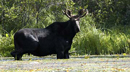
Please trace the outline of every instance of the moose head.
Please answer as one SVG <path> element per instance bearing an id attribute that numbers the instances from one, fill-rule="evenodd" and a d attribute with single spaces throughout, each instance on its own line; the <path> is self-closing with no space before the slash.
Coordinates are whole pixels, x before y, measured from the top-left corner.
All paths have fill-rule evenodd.
<path id="1" fill-rule="evenodd" d="M 79 22 L 80 18 L 81 18 L 88 14 L 88 10 L 86 9 L 87 10 L 83 9 L 80 9 L 78 13 L 78 15 L 72 15 L 71 11 L 66 9 L 66 10 L 63 11 L 63 12 L 70 20 L 70 24 L 73 24 L 74 29 L 75 27 L 75 32 L 79 32 L 80 31 L 80 27 Z"/>

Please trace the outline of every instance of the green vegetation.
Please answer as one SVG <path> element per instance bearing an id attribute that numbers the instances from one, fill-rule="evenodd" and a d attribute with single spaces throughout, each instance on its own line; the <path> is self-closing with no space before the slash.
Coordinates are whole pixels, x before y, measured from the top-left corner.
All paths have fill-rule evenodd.
<path id="1" fill-rule="evenodd" d="M 4 37 L 0 36 L 0 56 L 11 56 L 10 53 L 13 49 L 14 51 L 14 45 L 13 38 L 13 34 L 12 33 L 14 32 L 11 32 L 10 35 L 10 37 L 7 33 Z"/>
<path id="2" fill-rule="evenodd" d="M 2 0 L 0 4 L 0 55 L 3 56 L 10 56 L 10 52 L 14 49 L 13 38 L 14 33 L 20 29 L 23 28 L 44 28 L 52 23 L 56 21 L 64 21 L 68 20 L 68 18 L 62 14 L 62 10 L 66 8 L 71 10 L 75 13 L 78 10 L 82 8 L 87 8 L 89 11 L 89 15 L 85 16 L 87 17 L 82 18 L 80 22 L 81 30 L 76 36 L 73 41 L 73 43 L 72 47 L 70 51 L 76 51 L 76 54 L 118 54 L 125 53 L 130 54 L 130 28 L 129 30 L 130 24 L 130 5 L 130 1 L 128 0 L 103 0 L 105 1 L 99 0 L 81 0 L 83 1 L 78 0 L 74 0 L 75 2 L 71 0 L 53 0 L 55 1 L 49 0 L 8 0 Z"/>

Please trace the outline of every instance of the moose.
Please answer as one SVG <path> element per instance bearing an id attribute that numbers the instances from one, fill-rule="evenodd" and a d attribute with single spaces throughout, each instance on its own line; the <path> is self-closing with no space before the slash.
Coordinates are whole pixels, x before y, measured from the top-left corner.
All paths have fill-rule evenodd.
<path id="1" fill-rule="evenodd" d="M 79 20 L 82 16 L 83 17 L 88 14 L 88 10 L 86 9 L 80 9 L 77 15 L 72 15 L 70 10 L 66 9 L 67 10 L 63 10 L 63 12 L 69 19 L 68 21 L 64 22 L 55 22 L 45 28 L 29 28 L 21 29 L 15 33 L 14 38 L 14 40 L 15 50 L 11 52 L 11 54 L 14 58 L 16 60 L 22 60 L 22 55 L 26 53 L 31 54 L 35 56 L 44 56 L 53 54 L 57 54 L 57 59 L 69 59 L 69 55 L 68 51 L 69 51 L 71 47 L 72 41 L 77 32 L 79 32 L 80 31 Z"/>

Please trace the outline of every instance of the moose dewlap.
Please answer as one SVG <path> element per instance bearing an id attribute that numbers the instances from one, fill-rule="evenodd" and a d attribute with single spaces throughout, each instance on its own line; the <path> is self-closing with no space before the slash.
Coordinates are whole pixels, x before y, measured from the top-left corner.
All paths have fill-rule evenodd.
<path id="1" fill-rule="evenodd" d="M 57 54 L 57 59 L 67 59 L 69 58 L 69 54 L 68 51 L 70 50 L 72 42 L 73 37 L 77 34 L 76 33 L 80 31 L 79 19 L 84 16 L 88 14 L 88 11 L 84 9 L 80 9 L 82 10 L 79 10 L 78 15 L 72 15 L 70 10 L 66 10 L 62 12 L 70 19 L 68 21 L 64 22 L 55 22 L 48 26 L 48 27 L 40 29 L 38 28 L 34 29 L 30 28 L 22 29 L 15 33 L 14 37 L 15 51 L 12 51 L 11 54 L 15 59 L 16 60 L 21 60 L 23 55 L 23 54 L 27 53 L 32 54 L 36 56 L 44 56 L 52 54 Z"/>

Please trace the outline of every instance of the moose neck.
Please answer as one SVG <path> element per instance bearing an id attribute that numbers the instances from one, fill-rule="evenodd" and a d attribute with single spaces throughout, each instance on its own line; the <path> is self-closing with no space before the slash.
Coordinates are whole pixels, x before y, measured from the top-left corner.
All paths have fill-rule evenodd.
<path id="1" fill-rule="evenodd" d="M 77 31 L 75 31 L 75 27 L 71 20 L 68 21 L 64 23 L 67 24 L 67 25 L 64 31 L 63 35 L 66 39 L 71 40 L 72 40 L 75 35 L 76 35 Z"/>

